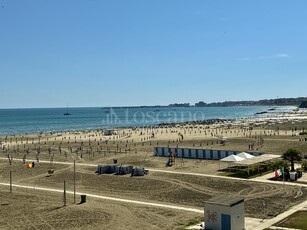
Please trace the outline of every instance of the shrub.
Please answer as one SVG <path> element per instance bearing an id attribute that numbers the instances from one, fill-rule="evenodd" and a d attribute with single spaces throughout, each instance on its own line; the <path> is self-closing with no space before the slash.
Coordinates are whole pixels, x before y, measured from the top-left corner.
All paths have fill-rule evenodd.
<path id="1" fill-rule="evenodd" d="M 289 166 L 286 161 L 281 160 L 277 160 L 275 161 L 270 163 L 269 167 L 274 171 L 281 168 L 282 167 L 284 167 L 285 170 L 290 168 L 289 167 Z"/>
<path id="2" fill-rule="evenodd" d="M 305 159 L 302 163 L 302 167 L 305 172 L 307 171 L 307 162 Z"/>

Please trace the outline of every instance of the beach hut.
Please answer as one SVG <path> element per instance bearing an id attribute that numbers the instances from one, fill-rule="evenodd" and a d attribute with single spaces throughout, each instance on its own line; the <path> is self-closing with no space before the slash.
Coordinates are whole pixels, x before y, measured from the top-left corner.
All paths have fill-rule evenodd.
<path id="1" fill-rule="evenodd" d="M 117 130 L 113 129 L 107 129 L 103 131 L 103 134 L 108 136 L 111 135 L 117 135 L 118 131 L 117 133 Z"/>
<path id="2" fill-rule="evenodd" d="M 250 154 L 245 152 L 242 152 L 236 155 L 245 159 L 250 159 L 256 157 Z"/>
<path id="3" fill-rule="evenodd" d="M 243 198 L 241 197 L 226 195 L 222 195 L 211 198 L 205 202 L 204 213 L 205 221 L 205 225 L 206 229 L 218 229 L 227 230 L 234 229 L 238 230 L 245 229 L 245 203 Z"/>

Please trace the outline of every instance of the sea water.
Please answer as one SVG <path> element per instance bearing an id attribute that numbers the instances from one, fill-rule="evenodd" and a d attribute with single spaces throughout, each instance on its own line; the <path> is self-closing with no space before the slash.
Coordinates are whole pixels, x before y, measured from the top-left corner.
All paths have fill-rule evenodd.
<path id="1" fill-rule="evenodd" d="M 275 113 L 291 111 L 296 108 L 292 106 L 282 107 L 278 107 L 258 106 L 237 106 L 235 107 L 152 107 L 138 108 L 134 107 L 116 108 L 69 108 L 68 112 L 72 115 L 63 115 L 67 112 L 67 108 L 11 109 L 0 109 L 0 136 L 9 135 L 25 134 L 45 132 L 82 130 L 91 129 L 97 129 L 121 127 L 127 127 L 148 126 L 157 125 L 163 123 L 183 122 L 190 121 L 216 119 L 228 119 L 247 118 L 259 116 L 269 116 Z M 257 115 L 256 113 L 268 111 L 268 113 Z"/>

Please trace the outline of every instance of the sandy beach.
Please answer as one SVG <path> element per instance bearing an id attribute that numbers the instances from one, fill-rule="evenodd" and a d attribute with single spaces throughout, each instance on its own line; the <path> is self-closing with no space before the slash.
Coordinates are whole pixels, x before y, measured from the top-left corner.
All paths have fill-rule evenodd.
<path id="1" fill-rule="evenodd" d="M 219 161 L 195 159 L 178 159 L 173 167 L 165 167 L 166 158 L 154 156 L 153 147 L 170 147 L 249 151 L 253 150 L 269 154 L 280 155 L 291 147 L 298 149 L 305 155 L 307 146 L 306 135 L 300 135 L 307 127 L 307 112 L 293 112 L 285 114 L 279 114 L 273 117 L 230 120 L 209 124 L 190 123 L 165 125 L 157 127 L 117 129 L 115 135 L 106 136 L 101 130 L 47 133 L 36 135 L 1 136 L 2 146 L 0 152 L 0 183 L 8 183 L 11 170 L 14 184 L 63 190 L 63 180 L 67 182 L 69 191 L 73 190 L 73 161 L 76 160 L 76 186 L 78 192 L 139 201 L 156 203 L 200 210 L 200 212 L 178 210 L 104 200 L 89 197 L 87 203 L 80 205 L 73 205 L 71 193 L 68 197 L 68 206 L 63 207 L 63 194 L 55 192 L 39 191 L 29 188 L 13 188 L 13 194 L 9 194 L 9 186 L 0 186 L 1 197 L 6 197 L 1 201 L 0 218 L 0 229 L 22 228 L 25 222 L 39 229 L 44 226 L 48 229 L 91 229 L 95 228 L 108 229 L 112 226 L 118 229 L 133 229 L 137 227 L 153 229 L 183 229 L 190 224 L 202 221 L 204 201 L 216 195 L 223 194 L 240 195 L 246 199 L 246 217 L 260 219 L 269 219 L 285 211 L 290 207 L 301 202 L 307 198 L 307 189 L 297 185 L 289 186 L 262 183 L 253 181 L 211 177 L 221 175 Z M 143 177 L 100 175 L 95 174 L 96 166 L 100 164 L 113 164 L 115 158 L 118 164 L 144 167 L 149 169 L 149 174 Z M 19 209 L 18 218 L 7 215 L 13 209 Z M 27 169 L 22 159 L 26 162 L 35 162 L 35 168 Z M 27 202 L 34 203 L 31 212 L 27 212 Z M 227 139 L 227 144 L 222 145 L 219 141 L 222 137 Z M 12 165 L 8 162 L 7 155 L 13 156 Z M 184 173 L 198 173 L 207 176 L 187 175 Z M 39 220 L 40 225 L 31 221 L 34 217 Z M 164 173 L 162 170 L 179 173 L 175 174 Z M 55 172 L 51 175 L 47 175 L 50 168 Z M 263 200 L 268 203 L 266 207 L 262 207 Z M 276 190 L 281 198 L 277 198 Z M 61 162 L 68 164 L 57 164 Z"/>
<path id="2" fill-rule="evenodd" d="M 305 28 L 307 1 L 251 1 L 173 1 L 16 1 L 2 0 L 0 4 L 1 32 L 0 55 L 1 97 L 0 104 L 0 230 L 90 230 L 94 229 L 119 230 L 186 230 L 190 229 L 235 230 L 262 230 L 286 228 L 307 230 L 307 147 L 306 42 L 307 32 Z"/>

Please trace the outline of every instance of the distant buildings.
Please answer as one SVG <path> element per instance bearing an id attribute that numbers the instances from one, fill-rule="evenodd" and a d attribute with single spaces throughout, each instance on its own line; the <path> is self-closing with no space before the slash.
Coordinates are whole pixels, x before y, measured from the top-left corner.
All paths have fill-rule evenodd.
<path id="1" fill-rule="evenodd" d="M 190 103 L 176 103 L 174 104 L 170 104 L 169 107 L 190 107 Z"/>
<path id="2" fill-rule="evenodd" d="M 269 99 L 254 101 L 230 101 L 218 102 L 206 103 L 202 101 L 199 101 L 201 102 L 195 104 L 195 107 L 216 107 L 237 106 L 299 106 L 301 103 L 301 106 L 306 106 L 306 107 L 303 108 L 307 108 L 307 99 L 306 97 L 300 97 L 296 98 L 287 98 Z M 304 107 L 299 107 L 302 108 Z"/>
<path id="3" fill-rule="evenodd" d="M 207 105 L 208 104 L 202 101 L 201 101 L 197 103 L 195 103 L 195 107 L 206 107 Z"/>

